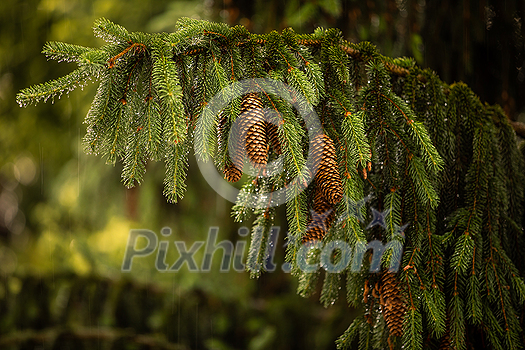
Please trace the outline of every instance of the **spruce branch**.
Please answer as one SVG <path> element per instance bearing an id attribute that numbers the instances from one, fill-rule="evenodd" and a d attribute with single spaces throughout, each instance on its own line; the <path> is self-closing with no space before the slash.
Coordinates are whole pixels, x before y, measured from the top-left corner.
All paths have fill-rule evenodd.
<path id="1" fill-rule="evenodd" d="M 318 29 L 310 34 L 296 34 L 292 29 L 264 34 L 248 33 L 247 28 L 185 18 L 178 21 L 176 32 L 158 34 L 132 33 L 104 18 L 94 22 L 94 33 L 109 43 L 97 49 L 56 42 L 47 42 L 42 52 L 50 59 L 78 63 L 78 68 L 67 76 L 22 90 L 16 97 L 21 106 L 60 96 L 94 79 L 100 83 L 86 119 L 87 131 L 84 140 L 86 151 L 105 157 L 108 163 L 123 162 L 122 179 L 128 188 L 143 180 L 149 160 L 165 161 L 164 195 L 173 203 L 185 195 L 189 153 L 193 145 L 200 160 L 212 159 L 229 181 L 240 181 L 245 149 L 260 171 L 246 177 L 231 213 L 240 222 L 255 214 L 248 267 L 255 278 L 264 270 L 265 253 L 275 214 L 276 190 L 284 190 L 289 234 L 286 258 L 299 280 L 298 292 L 305 296 L 317 291 L 320 273 L 321 247 L 341 241 L 353 251 L 353 258 L 339 273 L 325 273 L 319 300 L 326 305 L 334 304 L 344 277 L 347 303 L 364 310 L 337 342 L 339 348 L 377 349 L 390 348 L 420 349 L 440 343 L 461 350 L 479 345 L 479 334 L 495 349 L 519 348 L 523 332 L 518 317 L 525 302 L 523 243 L 525 160 L 517 145 L 522 124 L 511 122 L 499 107 L 484 105 L 464 83 L 445 85 L 433 71 L 420 69 L 413 59 L 383 57 L 372 43 L 348 43 L 337 29 Z M 269 78 L 283 84 L 279 89 L 255 79 L 256 98 L 237 84 L 246 78 Z M 249 135 L 235 153 L 232 128 L 238 121 Z M 277 158 L 283 161 L 281 173 L 268 176 L 259 168 Z M 219 112 L 208 109 L 219 92 L 224 105 Z M 370 214 L 384 213 L 382 224 L 367 225 Z M 345 255 L 336 248 L 329 263 L 338 264 Z M 300 256 L 303 241 L 313 245 L 306 257 Z M 398 259 L 402 262 L 398 273 L 386 272 Z M 320 119 L 319 125 L 309 125 L 308 118 L 315 113 Z M 301 270 L 301 262 L 317 268 L 316 272 Z M 369 268 L 383 268 L 379 275 L 369 275 Z M 243 112 L 249 114 L 250 123 L 241 121 Z M 269 109 L 273 122 L 263 118 Z M 319 146 L 321 137 L 329 147 Z M 247 110 L 246 96 L 252 96 Z"/>
<path id="2" fill-rule="evenodd" d="M 94 35 L 110 43 L 119 44 L 126 43 L 130 43 L 131 40 L 129 32 L 123 27 L 117 24 L 116 24 L 105 18 L 100 18 L 94 22 L 93 29 Z"/>
<path id="3" fill-rule="evenodd" d="M 92 49 L 86 47 L 60 42 L 47 42 L 44 46 L 42 53 L 45 54 L 48 59 L 52 59 L 61 62 L 79 62 L 81 56 L 86 53 L 92 50 Z"/>
<path id="4" fill-rule="evenodd" d="M 56 97 L 60 98 L 64 93 L 67 94 L 77 88 L 85 86 L 92 77 L 98 75 L 99 70 L 90 66 L 81 66 L 71 73 L 61 78 L 37 85 L 21 90 L 17 95 L 17 101 L 21 107 L 25 107 L 31 104 L 35 104 L 41 101 L 47 102 L 50 98 L 54 102 Z"/>

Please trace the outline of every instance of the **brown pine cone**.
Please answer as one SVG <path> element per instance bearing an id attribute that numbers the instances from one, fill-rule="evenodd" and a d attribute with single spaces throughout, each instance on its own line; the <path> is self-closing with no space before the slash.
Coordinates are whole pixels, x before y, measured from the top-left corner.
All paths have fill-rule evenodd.
<path id="1" fill-rule="evenodd" d="M 245 139 L 245 147 L 246 153 L 251 161 L 257 165 L 264 165 L 267 163 L 268 151 L 268 141 L 266 133 L 266 123 L 264 119 L 263 105 L 261 100 L 256 93 L 251 93 L 244 96 L 241 106 L 241 112 L 239 116 L 241 118 L 240 125 L 241 132 Z"/>
<path id="2" fill-rule="evenodd" d="M 304 236 L 303 235 L 302 243 L 308 243 L 317 240 L 321 241 L 324 237 L 325 236 L 325 232 L 321 227 L 315 226 L 309 229 L 308 229 Z"/>
<path id="3" fill-rule="evenodd" d="M 447 313 L 446 322 L 446 330 L 445 334 L 441 338 L 439 350 L 450 350 L 451 348 L 450 329 L 450 319 Z"/>
<path id="4" fill-rule="evenodd" d="M 329 204 L 336 205 L 342 198 L 343 194 L 342 181 L 338 169 L 335 148 L 332 140 L 326 134 L 322 134 L 315 137 L 312 142 L 314 162 L 317 164 L 318 168 L 315 176 L 316 182 L 320 189 L 324 197 Z"/>
<path id="5" fill-rule="evenodd" d="M 439 350 L 449 350 L 451 347 L 450 337 L 450 333 L 448 331 L 442 338 L 440 344 Z"/>
<path id="6" fill-rule="evenodd" d="M 228 165 L 223 169 L 224 177 L 228 182 L 235 182 L 239 181 L 242 176 L 242 170 L 238 168 L 235 164 L 232 163 Z"/>
<path id="7" fill-rule="evenodd" d="M 235 182 L 239 181 L 242 175 L 243 159 L 243 149 L 238 146 L 236 150 L 231 150 L 232 154 L 227 155 L 227 159 L 223 169 L 224 177 L 228 182 Z M 227 123 L 227 116 L 221 112 L 219 116 L 217 135 L 217 143 L 220 154 L 223 150 L 228 147 L 228 136 L 225 132 L 225 128 Z"/>
<path id="8" fill-rule="evenodd" d="M 303 244 L 315 240 L 322 240 L 332 224 L 335 217 L 334 207 L 326 201 L 319 187 L 316 187 L 313 197 L 312 214 L 309 220 L 307 230 L 303 238 Z"/>
<path id="9" fill-rule="evenodd" d="M 224 149 L 227 147 L 228 139 L 226 134 L 225 136 L 225 129 L 228 119 L 228 117 L 221 111 L 219 114 L 218 120 L 217 135 L 217 145 L 219 149 L 219 150 Z"/>
<path id="10" fill-rule="evenodd" d="M 279 139 L 279 135 L 278 126 L 272 123 L 268 122 L 266 124 L 266 130 L 269 144 L 271 145 L 276 154 L 281 155 L 282 153 L 282 149 L 281 144 Z"/>
<path id="11" fill-rule="evenodd" d="M 398 337 L 403 334 L 403 319 L 406 311 L 406 307 L 394 273 L 384 272 L 381 279 L 381 304 L 383 312 L 383 316 L 386 322 L 388 328 L 391 334 Z"/>

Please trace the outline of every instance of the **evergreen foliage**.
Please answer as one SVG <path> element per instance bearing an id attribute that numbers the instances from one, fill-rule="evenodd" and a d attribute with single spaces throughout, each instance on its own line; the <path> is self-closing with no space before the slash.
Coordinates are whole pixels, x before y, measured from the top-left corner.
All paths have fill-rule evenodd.
<path id="1" fill-rule="evenodd" d="M 232 212 L 237 220 L 246 220 L 252 213 L 255 218 L 247 265 L 255 276 L 262 271 L 275 210 L 269 201 L 252 210 L 249 202 L 251 193 L 265 193 L 286 187 L 289 238 L 287 258 L 299 280 L 300 295 L 315 293 L 317 281 L 324 277 L 320 298 L 324 305 L 333 304 L 345 283 L 347 302 L 354 307 L 361 307 L 363 312 L 337 341 L 338 348 L 379 349 L 391 348 L 518 349 L 524 344 L 523 316 L 525 296 L 523 238 L 525 167 L 514 131 L 500 107 L 483 104 L 464 83 L 445 84 L 432 71 L 419 68 L 412 59 L 383 57 L 370 42 L 348 43 L 337 29 L 318 29 L 311 34 L 297 35 L 292 29 L 260 35 L 249 33 L 246 28 L 184 18 L 178 21 L 177 32 L 157 34 L 133 33 L 103 18 L 94 24 L 94 34 L 108 42 L 99 49 L 60 43 L 48 43 L 42 51 L 51 59 L 78 63 L 78 68 L 67 76 L 20 91 L 18 102 L 23 106 L 58 97 L 94 79 L 101 83 L 86 119 L 87 131 L 84 141 L 87 151 L 105 158 L 108 163 L 123 162 L 122 182 L 129 188 L 142 181 L 148 161 L 162 160 L 166 162 L 165 196 L 174 203 L 184 195 L 189 150 L 193 142 L 200 142 L 201 159 L 213 158 L 229 179 L 238 179 L 238 173 L 231 173 L 226 134 L 241 112 L 242 99 L 236 98 L 217 116 L 200 114 L 213 96 L 234 82 L 249 78 L 269 78 L 283 82 L 300 92 L 321 119 L 323 137 L 334 144 L 326 156 L 320 153 L 324 163 L 335 165 L 320 176 L 307 162 L 309 131 L 287 101 L 268 90 L 259 91 L 260 102 L 283 118 L 266 146 L 269 161 L 282 153 L 285 162 L 282 173 L 268 177 L 248 176 Z M 302 257 L 304 236 L 321 220 L 322 234 L 311 234 L 321 242 L 309 242 L 307 258 Z M 301 262 L 329 266 L 350 262 L 337 272 L 301 269 Z M 328 226 L 318 216 L 321 207 L 336 213 Z M 196 126 L 200 118 L 217 133 L 205 136 Z M 316 175 L 305 192 L 291 178 L 307 181 Z M 320 252 L 321 245 L 333 247 L 330 257 Z M 256 134 L 265 134 L 262 122 Z M 329 203 L 321 205 L 320 192 Z"/>

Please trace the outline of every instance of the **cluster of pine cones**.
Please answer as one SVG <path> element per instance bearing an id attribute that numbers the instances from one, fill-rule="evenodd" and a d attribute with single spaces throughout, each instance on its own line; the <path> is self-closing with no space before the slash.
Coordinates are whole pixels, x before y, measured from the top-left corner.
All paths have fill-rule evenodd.
<path id="1" fill-rule="evenodd" d="M 233 149 L 230 153 L 231 162 L 227 162 L 223 170 L 225 179 L 230 182 L 237 182 L 241 178 L 244 157 L 245 153 L 254 166 L 263 166 L 267 164 L 270 145 L 276 154 L 281 155 L 282 148 L 277 125 L 265 120 L 262 101 L 256 93 L 249 93 L 243 97 L 239 119 L 238 135 L 234 135 Z M 304 243 L 316 240 L 322 240 L 335 218 L 334 206 L 341 201 L 343 196 L 342 181 L 339 173 L 334 143 L 327 134 L 320 134 L 313 139 L 311 143 L 313 158 L 314 162 L 317 166 L 309 220 L 307 230 L 303 238 Z M 226 142 L 226 138 L 222 135 L 226 121 L 226 117 L 222 116 L 219 121 L 219 143 Z"/>
<path id="2" fill-rule="evenodd" d="M 223 171 L 225 179 L 230 182 L 240 181 L 245 154 L 255 167 L 267 165 L 270 148 L 278 155 L 282 154 L 283 145 L 281 144 L 277 125 L 265 120 L 262 101 L 256 93 L 249 93 L 243 97 L 239 119 L 238 135 L 234 135 L 233 150 L 230 154 L 230 161 L 225 164 Z M 313 160 L 316 167 L 310 206 L 310 216 L 306 232 L 302 239 L 303 243 L 322 240 L 331 226 L 336 216 L 334 206 L 342 200 L 343 194 L 342 180 L 339 173 L 335 147 L 331 138 L 325 134 L 320 134 L 311 141 Z M 365 303 L 368 298 L 368 291 L 379 298 L 384 318 L 391 335 L 398 336 L 402 335 L 403 316 L 406 308 L 395 274 L 385 272 L 374 288 L 365 287 Z M 224 134 L 224 127 L 227 121 L 225 116 L 221 116 L 219 123 L 219 143 L 227 142 Z"/>

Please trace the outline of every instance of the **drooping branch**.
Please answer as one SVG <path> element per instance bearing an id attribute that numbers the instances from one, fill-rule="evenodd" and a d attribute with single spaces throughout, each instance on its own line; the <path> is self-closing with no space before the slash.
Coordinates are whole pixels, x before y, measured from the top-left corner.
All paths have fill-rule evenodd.
<path id="1" fill-rule="evenodd" d="M 363 54 L 354 44 L 344 40 L 338 46 L 353 59 L 360 61 L 365 61 L 371 58 Z M 405 77 L 410 74 L 410 70 L 392 62 L 392 60 L 379 55 L 384 65 L 391 74 L 401 77 Z M 320 47 L 323 43 L 322 39 L 303 38 L 298 34 L 297 44 L 305 46 L 316 47 Z M 250 42 L 263 46 L 267 44 L 267 40 L 258 35 L 249 34 L 253 37 L 247 40 L 242 40 L 235 43 L 236 46 L 243 46 Z M 525 139 L 525 123 L 514 121 L 507 115 L 512 126 L 517 135 Z M 206 51 L 206 48 L 202 47 L 198 48 L 192 48 L 182 53 L 182 55 L 189 56 L 199 55 Z M 423 83 L 426 83 L 427 79 L 424 75 L 418 73 L 417 79 Z M 217 33 L 204 30 L 202 34 L 209 34 L 218 35 Z"/>
<path id="2" fill-rule="evenodd" d="M 288 227 L 287 261 L 299 279 L 298 293 L 305 296 L 315 292 L 321 266 L 326 269 L 320 299 L 326 306 L 335 303 L 346 276 L 347 299 L 352 306 L 362 306 L 366 314 L 353 323 L 337 345 L 352 349 L 355 336 L 362 345 L 372 338 L 378 340 L 377 348 L 403 348 L 421 350 L 429 343 L 447 340 L 461 348 L 472 334 L 484 333 L 495 348 L 516 348 L 523 329 L 509 316 L 504 326 L 499 320 L 480 327 L 481 316 L 498 314 L 502 304 L 507 315 L 516 314 L 525 301 L 525 285 L 519 273 L 525 263 L 520 257 L 525 183 L 525 165 L 513 134 L 525 135 L 522 123 L 509 122 L 500 107 L 485 104 L 463 83 L 447 85 L 432 70 L 419 68 L 413 59 L 383 57 L 372 43 L 349 43 L 334 29 L 319 29 L 311 34 L 297 34 L 289 28 L 281 33 L 251 34 L 243 27 L 181 18 L 176 32 L 159 34 L 130 33 L 106 20 L 97 21 L 94 32 L 110 43 L 98 50 L 57 44 L 49 45 L 49 58 L 78 62 L 77 72 L 56 81 L 23 90 L 17 97 L 22 106 L 69 91 L 92 76 L 101 82 L 86 121 L 88 125 L 85 143 L 91 152 L 105 156 L 110 163 L 123 160 L 122 182 L 129 187 L 141 182 L 148 161 L 162 160 L 166 163 L 165 196 L 173 203 L 185 193 L 189 151 L 193 144 L 196 155 L 202 161 L 213 160 L 229 182 L 241 181 L 246 158 L 256 171 L 247 175 L 232 211 L 238 222 L 255 215 L 247 266 L 255 277 L 265 269 L 275 215 L 275 204 L 286 204 Z M 394 291 L 387 297 L 371 286 L 386 285 L 374 272 L 395 269 L 388 283 Z M 498 260 L 482 276 L 480 262 L 492 253 L 493 248 L 512 258 Z M 281 161 L 278 173 L 269 174 L 264 167 L 273 161 Z M 217 95 L 228 101 L 216 111 L 209 109 Z M 498 285 L 514 287 L 500 290 L 500 304 L 494 301 L 496 280 Z M 386 313 L 390 299 L 396 302 L 395 312 Z M 262 80 L 280 83 L 278 88 L 263 85 Z M 329 254 L 319 252 L 324 246 L 333 247 Z M 238 86 L 251 78 L 250 89 Z M 314 116 L 318 121 L 310 126 L 307 116 Z M 478 281 L 493 289 L 477 289 Z M 284 191 L 284 201 L 279 202 L 277 192 Z M 362 285 L 373 292 L 363 294 Z M 304 255 L 305 248 L 314 250 Z"/>

